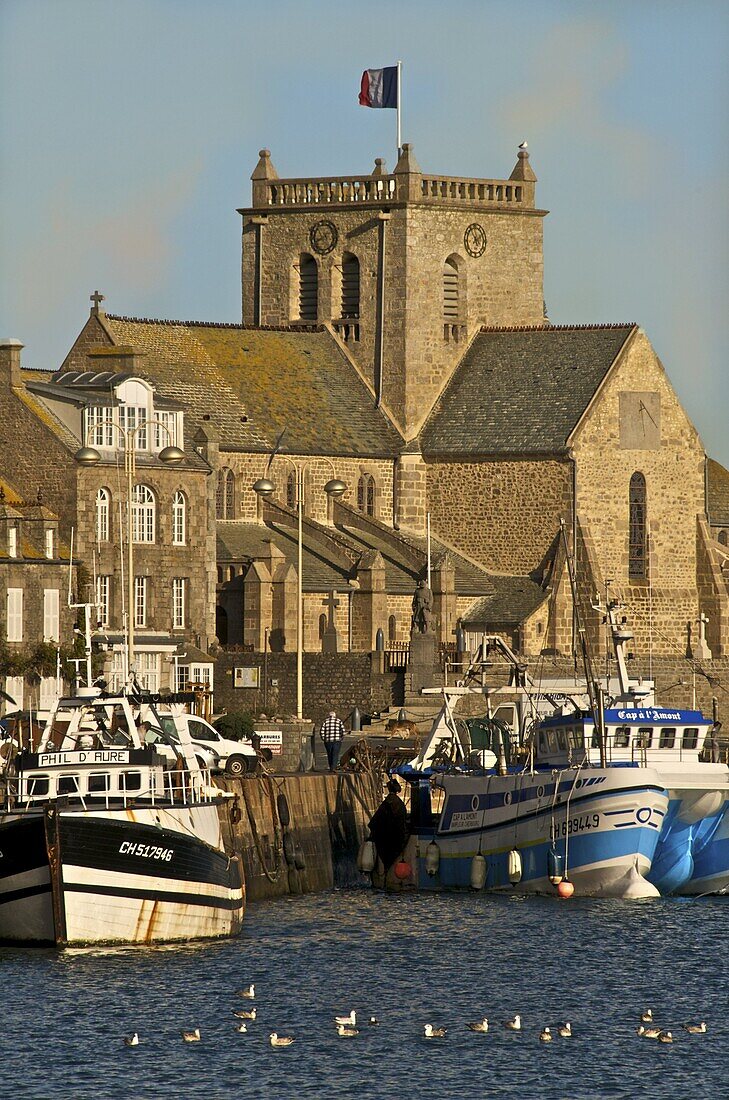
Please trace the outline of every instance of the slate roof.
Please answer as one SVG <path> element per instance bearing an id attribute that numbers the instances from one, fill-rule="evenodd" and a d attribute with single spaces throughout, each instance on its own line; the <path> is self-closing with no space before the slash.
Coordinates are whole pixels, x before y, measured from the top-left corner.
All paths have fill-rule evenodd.
<path id="1" fill-rule="evenodd" d="M 729 471 L 715 460 L 709 458 L 707 475 L 708 487 L 708 505 L 709 521 L 712 526 L 729 525 Z"/>
<path id="2" fill-rule="evenodd" d="M 221 450 L 270 451 L 283 427 L 287 429 L 281 450 L 288 453 L 346 455 L 396 455 L 403 441 L 381 409 L 375 408 L 374 399 L 329 332 L 320 327 L 271 329 L 206 323 L 151 320 L 105 314 L 102 322 L 116 345 L 130 345 L 147 356 L 142 369 L 153 381 L 159 393 L 183 403 L 192 434 L 205 416 L 219 433 Z"/>
<path id="3" fill-rule="evenodd" d="M 272 541 L 283 553 L 287 562 L 297 567 L 297 539 L 295 531 L 279 527 L 273 528 L 260 524 L 241 521 L 224 521 L 217 524 L 217 562 L 223 565 L 229 562 L 249 562 L 267 555 L 267 542 Z M 336 588 L 341 591 L 348 587 L 348 575 L 329 562 L 304 542 L 302 569 L 303 590 L 307 592 L 325 592 Z"/>
<path id="4" fill-rule="evenodd" d="M 426 421 L 419 437 L 423 455 L 534 454 L 563 452 L 567 440 L 635 326 L 624 324 L 600 326 L 552 326 L 533 328 L 483 329 L 475 338 Z"/>
<path id="5" fill-rule="evenodd" d="M 518 624 L 531 615 L 551 595 L 528 577 L 518 576 L 491 575 L 495 590 L 491 594 L 474 603 L 463 617 L 464 624 L 476 626 L 486 623 L 494 624 Z"/>

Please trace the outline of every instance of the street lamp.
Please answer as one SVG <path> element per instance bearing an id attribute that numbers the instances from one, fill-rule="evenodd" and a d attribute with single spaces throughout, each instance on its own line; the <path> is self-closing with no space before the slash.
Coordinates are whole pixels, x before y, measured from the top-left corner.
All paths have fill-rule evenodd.
<path id="1" fill-rule="evenodd" d="M 128 549 L 128 604 L 127 617 L 128 639 L 128 667 L 131 667 L 134 655 L 134 612 L 133 519 L 133 482 L 136 475 L 136 457 L 135 436 L 140 430 L 158 426 L 164 429 L 171 440 L 172 438 L 169 427 L 161 421 L 153 419 L 141 422 L 134 427 L 126 428 L 114 422 L 103 426 L 115 428 L 124 437 L 124 449 L 125 471 L 127 478 L 127 527 Z M 88 444 L 89 435 L 97 427 L 93 425 L 87 429 L 85 443 L 75 454 L 75 459 L 82 467 L 94 467 L 101 459 L 100 451 Z M 158 458 L 167 466 L 177 465 L 184 460 L 186 454 L 178 447 L 171 444 L 159 451 Z"/>
<path id="2" fill-rule="evenodd" d="M 303 717 L 303 587 L 302 583 L 304 476 L 308 466 L 304 463 L 292 463 L 296 472 L 296 493 L 298 528 L 297 551 L 297 717 L 300 721 Z M 275 491 L 275 483 L 269 479 L 264 477 L 254 482 L 253 489 L 261 499 L 268 499 Z M 333 478 L 324 485 L 324 491 L 330 499 L 341 497 L 347 490 L 346 483 L 337 478 Z"/>

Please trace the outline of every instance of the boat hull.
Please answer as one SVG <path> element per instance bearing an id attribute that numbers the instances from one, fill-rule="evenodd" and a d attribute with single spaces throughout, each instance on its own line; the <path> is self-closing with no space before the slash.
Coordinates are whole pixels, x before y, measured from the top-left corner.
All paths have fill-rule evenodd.
<path id="1" fill-rule="evenodd" d="M 245 906 L 244 888 L 237 859 L 227 857 L 215 842 L 219 835 L 218 811 L 214 805 L 87 811 L 57 810 L 50 806 L 46 812 L 6 815 L 0 826 L 0 941 L 44 944 L 153 943 L 232 936 L 240 930 Z"/>
<path id="2" fill-rule="evenodd" d="M 578 794 L 574 775 L 550 785 L 547 775 L 491 777 L 487 780 L 455 779 L 447 781 L 446 800 L 438 828 L 433 832 L 411 837 L 401 862 L 412 870 L 408 877 L 398 879 L 393 868 L 386 877 L 387 888 L 446 889 L 470 887 L 473 857 L 480 854 L 486 861 L 486 890 L 556 894 L 556 885 L 549 880 L 549 853 L 560 855 L 576 895 L 596 897 L 655 897 L 659 892 L 645 877 L 651 866 L 668 804 L 667 792 L 644 773 L 638 776 L 637 769 L 594 771 L 582 777 Z M 439 862 L 436 874 L 427 874 L 424 850 L 432 839 L 439 847 Z M 518 851 L 522 870 L 517 882 L 509 878 L 509 852 Z M 475 817 L 476 824 L 469 828 L 453 828 L 453 822 L 466 824 Z M 472 811 L 459 808 L 471 804 Z"/>

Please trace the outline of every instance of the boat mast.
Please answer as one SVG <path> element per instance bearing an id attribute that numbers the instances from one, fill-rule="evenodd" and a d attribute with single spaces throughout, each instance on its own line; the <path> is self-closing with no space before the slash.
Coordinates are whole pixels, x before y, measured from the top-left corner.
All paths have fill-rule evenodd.
<path id="1" fill-rule="evenodd" d="M 560 519 L 560 529 L 565 553 L 574 611 L 577 624 L 580 647 L 591 710 L 598 738 L 600 758 L 600 767 L 605 768 L 607 764 L 604 723 L 603 700 L 603 690 L 594 673 L 586 639 L 586 631 L 581 619 L 574 568 L 574 561 L 567 542 L 564 520 Z"/>

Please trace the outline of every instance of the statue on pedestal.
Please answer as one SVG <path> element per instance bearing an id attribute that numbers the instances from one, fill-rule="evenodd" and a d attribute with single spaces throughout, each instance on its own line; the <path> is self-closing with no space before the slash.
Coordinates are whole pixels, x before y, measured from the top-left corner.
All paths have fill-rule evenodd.
<path id="1" fill-rule="evenodd" d="M 418 582 L 412 603 L 411 637 L 416 634 L 433 634 L 435 629 L 433 615 L 433 594 L 424 579 Z"/>

